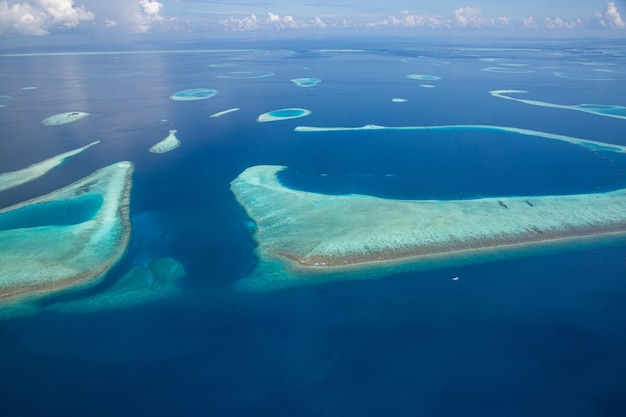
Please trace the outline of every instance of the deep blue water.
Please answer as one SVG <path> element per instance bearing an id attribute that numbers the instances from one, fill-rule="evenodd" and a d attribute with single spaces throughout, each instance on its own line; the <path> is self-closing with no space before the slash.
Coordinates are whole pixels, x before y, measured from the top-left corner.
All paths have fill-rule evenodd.
<path id="1" fill-rule="evenodd" d="M 98 139 L 102 141 L 39 179 L 0 194 L 2 208 L 49 192 L 114 162 L 128 160 L 135 164 L 131 209 L 134 229 L 129 252 L 106 280 L 113 281 L 133 264 L 170 255 L 186 266 L 182 297 L 128 309 L 79 315 L 49 313 L 0 323 L 0 416 L 136 415 L 283 416 L 621 416 L 626 415 L 626 260 L 624 245 L 389 277 L 375 281 L 334 283 L 262 294 L 237 291 L 229 286 L 255 266 L 249 221 L 229 190 L 229 182 L 247 167 L 264 163 L 289 166 L 280 179 L 292 187 L 328 193 L 362 193 L 393 198 L 471 198 L 490 195 L 540 195 L 604 191 L 626 186 L 626 157 L 539 138 L 494 133 L 402 132 L 295 133 L 295 126 L 429 125 L 474 124 L 518 127 L 625 145 L 624 121 L 571 111 L 535 107 L 488 95 L 494 89 L 529 90 L 526 98 L 562 104 L 625 104 L 626 73 L 611 74 L 614 81 L 564 79 L 552 74 L 556 71 L 584 76 L 607 75 L 584 63 L 615 63 L 614 70 L 626 67 L 624 47 L 567 45 L 561 47 L 538 45 L 542 52 L 464 50 L 464 45 L 438 46 L 410 43 L 367 45 L 368 51 L 357 53 L 317 51 L 328 47 L 359 47 L 342 43 L 255 44 L 253 52 L 134 54 L 0 57 L 0 95 L 12 96 L 1 109 L 0 172 L 15 170 Z M 291 106 L 312 110 L 310 117 L 257 124 L 259 114 Z M 220 93 L 207 101 L 174 102 L 169 95 L 190 88 L 213 88 Z M 67 111 L 87 111 L 92 115 L 72 124 L 50 127 L 40 123 L 46 116 Z M 174 128 L 183 145 L 170 153 L 154 155 L 147 149 L 166 136 Z M 521 74 L 480 71 L 499 64 L 479 58 L 502 58 L 536 72 Z M 220 78 L 233 70 L 276 75 L 264 78 Z M 315 76 L 323 81 L 313 88 L 298 88 L 290 79 Z M 437 75 L 441 80 L 421 81 L 405 78 L 409 74 Z M 242 110 L 213 119 L 208 115 L 234 107 Z M 154 50 L 176 49 L 181 45 L 153 45 Z M 183 47 L 204 50 L 206 42 Z M 124 49 L 140 49 L 147 45 L 126 45 Z M 392 103 L 391 98 L 406 98 L 406 103 Z M 75 219 L 89 216 L 78 210 Z M 400 60 L 423 56 L 430 59 Z"/>

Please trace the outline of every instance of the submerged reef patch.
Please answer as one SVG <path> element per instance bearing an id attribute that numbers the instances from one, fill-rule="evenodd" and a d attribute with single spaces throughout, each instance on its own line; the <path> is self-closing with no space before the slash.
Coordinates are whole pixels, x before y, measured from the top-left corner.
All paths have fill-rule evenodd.
<path id="1" fill-rule="evenodd" d="M 4 95 L 0 95 L 0 107 L 6 107 L 8 102 L 13 98 L 10 96 Z"/>
<path id="2" fill-rule="evenodd" d="M 533 100 L 522 99 L 509 96 L 512 94 L 523 94 L 528 92 L 524 90 L 493 90 L 489 92 L 492 96 L 504 99 L 515 101 L 522 103 L 536 106 L 570 110 L 580 111 L 601 116 L 626 119 L 626 107 L 617 105 L 584 104 L 574 105 L 563 105 Z"/>
<path id="3" fill-rule="evenodd" d="M 46 195 L 0 210 L 0 220 L 4 218 L 0 235 L 0 305 L 21 305 L 48 295 L 92 285 L 105 275 L 111 267 L 117 263 L 127 248 L 131 229 L 129 208 L 133 166 L 130 162 L 120 162 L 101 169 L 70 185 Z"/>
<path id="4" fill-rule="evenodd" d="M 146 265 L 135 265 L 108 288 L 91 296 L 74 300 L 57 302 L 46 308 L 46 311 L 53 311 L 65 313 L 82 313 L 115 309 L 126 308 L 175 296 L 181 293 L 180 281 L 186 274 L 183 265 L 175 259 L 167 257 L 152 260 Z"/>
<path id="5" fill-rule="evenodd" d="M 71 112 L 67 112 L 53 115 L 43 119 L 42 124 L 49 126 L 61 125 L 71 123 L 80 120 L 90 115 L 86 112 L 76 111 Z"/>
<path id="6" fill-rule="evenodd" d="M 513 67 L 507 67 L 503 66 L 499 67 L 495 66 L 489 66 L 491 67 L 485 67 L 480 71 L 498 73 L 521 74 L 526 74 L 533 73 L 536 71 L 525 69 L 521 69 Z M 505 64 L 500 64 L 503 65 L 507 65 Z"/>
<path id="7" fill-rule="evenodd" d="M 208 99 L 213 97 L 218 94 L 218 90 L 207 88 L 194 88 L 180 91 L 175 93 L 170 96 L 170 99 L 176 101 L 191 101 Z"/>
<path id="8" fill-rule="evenodd" d="M 298 78 L 290 80 L 297 85 L 297 86 L 305 88 L 312 87 L 316 85 L 322 81 L 321 79 L 315 78 Z"/>
<path id="9" fill-rule="evenodd" d="M 557 72 L 553 72 L 554 75 L 559 78 L 584 81 L 615 81 L 615 78 L 604 76 L 606 75 L 592 74 L 579 74 L 571 73 Z"/>
<path id="10" fill-rule="evenodd" d="M 267 78 L 276 75 L 272 72 L 252 71 L 232 71 L 225 74 L 218 75 L 217 78 L 228 79 L 252 79 Z"/>
<path id="11" fill-rule="evenodd" d="M 413 74 L 409 74 L 408 76 L 407 74 L 407 78 L 416 80 L 427 81 L 432 81 L 439 80 L 442 78 L 441 77 L 433 75 Z"/>

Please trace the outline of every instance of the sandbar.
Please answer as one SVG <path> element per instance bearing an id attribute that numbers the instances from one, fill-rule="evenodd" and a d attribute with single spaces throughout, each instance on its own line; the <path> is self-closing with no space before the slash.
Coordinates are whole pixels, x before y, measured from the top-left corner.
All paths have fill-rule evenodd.
<path id="1" fill-rule="evenodd" d="M 149 151 L 153 153 L 164 153 L 169 152 L 179 147 L 181 143 L 179 139 L 176 136 L 177 130 L 170 130 L 167 137 L 156 144 L 149 148 Z"/>
<path id="2" fill-rule="evenodd" d="M 208 99 L 213 97 L 218 94 L 218 91 L 214 89 L 204 88 L 193 88 L 195 89 L 190 89 L 179 91 L 168 97 L 172 100 L 177 101 L 191 101 Z"/>
<path id="3" fill-rule="evenodd" d="M 122 257 L 128 245 L 131 230 L 130 215 L 130 197 L 133 167 L 131 162 L 120 162 L 101 169 L 74 183 L 43 196 L 0 210 L 0 222 L 4 223 L 0 231 L 0 305 L 18 304 L 56 293 L 92 285 L 105 275 Z"/>
<path id="4" fill-rule="evenodd" d="M 240 110 L 240 108 L 233 108 L 218 112 L 217 112 L 209 116 L 209 117 L 214 118 L 220 117 L 227 114 L 235 112 Z"/>
<path id="5" fill-rule="evenodd" d="M 62 164 L 65 160 L 74 155 L 78 154 L 92 146 L 99 143 L 101 141 L 95 141 L 87 145 L 52 157 L 19 170 L 0 174 L 0 191 L 2 191 L 13 188 L 38 178 L 42 176 L 54 168 Z"/>
<path id="6" fill-rule="evenodd" d="M 601 116 L 626 119 L 626 107 L 617 105 L 582 104 L 576 105 L 563 105 L 533 100 L 522 99 L 509 96 L 512 94 L 523 94 L 528 92 L 524 90 L 493 90 L 489 92 L 492 96 L 504 99 L 520 102 L 526 104 L 537 106 L 578 111 L 589 113 Z"/>
<path id="7" fill-rule="evenodd" d="M 75 122 L 89 116 L 89 113 L 85 112 L 77 111 L 73 111 L 71 112 L 67 112 L 53 115 L 46 118 L 42 120 L 42 124 L 49 126 L 61 125 L 70 123 Z"/>
<path id="8" fill-rule="evenodd" d="M 310 115 L 312 112 L 309 110 L 301 108 L 283 108 L 262 114 L 257 118 L 257 122 L 271 122 L 291 119 L 303 117 Z"/>
<path id="9" fill-rule="evenodd" d="M 521 135 L 534 136 L 552 140 L 564 141 L 575 145 L 580 146 L 592 151 L 606 151 L 620 153 L 626 153 L 626 146 L 624 146 L 597 141 L 550 133 L 526 129 L 512 127 L 489 125 L 447 125 L 425 126 L 386 126 L 371 124 L 357 127 L 325 127 L 297 126 L 293 131 L 306 133 L 348 131 L 358 131 L 381 130 L 392 131 L 399 130 L 404 131 L 441 130 L 456 131 L 454 130 L 471 131 L 484 131 L 516 133 Z"/>
<path id="10" fill-rule="evenodd" d="M 231 184 L 231 190 L 256 225 L 254 236 L 257 246 L 255 250 L 259 262 L 250 275 L 237 283 L 237 287 L 258 291 L 263 291 L 335 280 L 377 278 L 397 272 L 438 268 L 541 254 L 591 245 L 626 241 L 626 188 L 606 193 L 550 196 L 484 198 L 468 200 L 392 200 L 363 195 L 328 195 L 291 189 L 282 185 L 277 178 L 283 166 L 255 166 L 245 170 Z"/>

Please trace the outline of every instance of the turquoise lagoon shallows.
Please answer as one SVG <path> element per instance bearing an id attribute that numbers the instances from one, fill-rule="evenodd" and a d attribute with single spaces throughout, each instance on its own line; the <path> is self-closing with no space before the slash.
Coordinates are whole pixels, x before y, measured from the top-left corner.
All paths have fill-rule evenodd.
<path id="1" fill-rule="evenodd" d="M 238 282 L 239 287 L 261 291 L 333 280 L 377 278 L 397 272 L 445 267 L 559 251 L 626 240 L 626 189 L 602 193 L 570 195 L 522 197 L 496 197 L 465 200 L 395 200 L 363 195 L 329 195 L 291 189 L 280 183 L 277 176 L 284 166 L 255 166 L 245 170 L 231 184 L 231 190 L 256 226 L 254 236 L 259 263 L 249 276 Z M 595 151 L 626 153 L 625 147 L 546 133 L 511 128 L 482 126 L 438 126 L 423 129 L 466 129 L 504 131 L 565 141 Z M 394 129 L 375 125 L 359 128 L 296 128 L 300 132 Z M 407 127 L 414 130 L 423 127 Z"/>
<path id="2" fill-rule="evenodd" d="M 313 113 L 309 110 L 301 108 L 285 108 L 281 109 L 272 111 L 259 115 L 257 119 L 258 122 L 270 122 L 298 118 L 307 116 Z"/>
<path id="3" fill-rule="evenodd" d="M 42 176 L 52 169 L 62 164 L 66 159 L 79 153 L 100 142 L 101 141 L 95 141 L 85 146 L 52 157 L 40 162 L 31 165 L 20 170 L 4 173 L 0 173 L 0 191 L 2 191 L 13 188 L 38 178 Z"/>
<path id="4" fill-rule="evenodd" d="M 428 81 L 432 81 L 439 80 L 442 78 L 441 77 L 433 75 L 414 74 L 410 74 L 406 76 L 408 77 L 406 78 L 417 80 Z"/>
<path id="5" fill-rule="evenodd" d="M 7 105 L 6 103 L 10 101 L 13 98 L 10 96 L 4 95 L 0 95 L 0 107 L 6 107 Z"/>
<path id="6" fill-rule="evenodd" d="M 65 301 L 59 301 L 46 308 L 46 311 L 54 311 L 66 313 L 82 313 L 131 307 L 137 305 L 175 296 L 181 293 L 180 280 L 187 274 L 182 264 L 173 258 L 167 257 L 149 261 L 146 265 L 140 264 L 133 267 L 108 288 L 89 297 Z"/>
<path id="7" fill-rule="evenodd" d="M 149 148 L 149 151 L 153 153 L 164 153 L 169 152 L 179 147 L 181 143 L 176 136 L 177 130 L 170 130 L 169 134 L 166 138 Z"/>
<path id="8" fill-rule="evenodd" d="M 615 81 L 615 78 L 608 77 L 604 75 L 596 74 L 576 74 L 572 73 L 554 72 L 553 74 L 557 77 L 566 79 L 586 81 Z"/>
<path id="9" fill-rule="evenodd" d="M 580 111 L 597 115 L 602 116 L 626 119 L 626 107 L 617 105 L 584 104 L 574 105 L 563 105 L 539 101 L 533 100 L 522 99 L 514 97 L 510 97 L 511 94 L 523 94 L 528 92 L 524 90 L 493 90 L 489 93 L 495 97 L 511 100 L 531 105 L 543 107 Z"/>
<path id="10" fill-rule="evenodd" d="M 271 72 L 253 71 L 233 71 L 226 74 L 222 74 L 217 76 L 217 78 L 228 79 L 255 79 L 271 77 L 275 75 L 275 74 Z"/>
<path id="11" fill-rule="evenodd" d="M 46 195 L 0 210 L 0 305 L 18 304 L 54 293 L 91 285 L 104 276 L 110 268 L 118 262 L 127 248 L 131 229 L 129 208 L 133 166 L 130 162 L 120 162 L 101 169 L 70 185 Z"/>
<path id="12" fill-rule="evenodd" d="M 190 101 L 208 99 L 213 97 L 218 94 L 218 91 L 214 89 L 204 88 L 196 88 L 184 90 L 177 92 L 170 96 L 170 99 L 176 101 Z"/>
<path id="13" fill-rule="evenodd" d="M 298 78 L 290 80 L 297 85 L 297 86 L 305 88 L 312 87 L 316 85 L 321 82 L 321 79 L 315 78 Z"/>
<path id="14" fill-rule="evenodd" d="M 508 67 L 503 67 L 492 66 L 484 68 L 480 71 L 498 73 L 521 74 L 526 74 L 532 73 L 536 72 L 532 70 L 523 69 Z M 501 64 L 504 65 L 506 64 Z"/>
<path id="15" fill-rule="evenodd" d="M 67 112 L 58 114 L 45 118 L 42 122 L 44 125 L 51 126 L 66 124 L 70 123 L 75 122 L 90 115 L 86 112 L 75 111 L 71 112 Z"/>

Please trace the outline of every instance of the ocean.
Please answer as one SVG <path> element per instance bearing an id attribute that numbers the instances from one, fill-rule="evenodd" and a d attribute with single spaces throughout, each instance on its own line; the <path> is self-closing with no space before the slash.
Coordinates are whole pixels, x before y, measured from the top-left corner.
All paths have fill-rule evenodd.
<path id="1" fill-rule="evenodd" d="M 2 50 L 0 58 L 0 125 L 0 173 L 14 171 L 97 140 L 101 141 L 41 177 L 0 193 L 0 209 L 56 190 L 114 162 L 131 161 L 135 167 L 131 197 L 132 238 L 124 257 L 95 288 L 41 300 L 38 314 L 0 320 L 0 416 L 114 415 L 297 416 L 625 416 L 626 408 L 626 260 L 624 244 L 389 276 L 374 280 L 350 280 L 265 292 L 245 291 L 232 286 L 256 267 L 254 226 L 230 190 L 230 183 L 246 168 L 257 165 L 286 165 L 279 178 L 286 187 L 333 195 L 362 194 L 391 199 L 469 199 L 500 196 L 536 196 L 603 192 L 626 187 L 626 155 L 536 136 L 477 129 L 321 131 L 294 131 L 297 126 L 318 127 L 503 126 L 625 146 L 626 47 L 616 43 L 534 42 L 531 46 L 451 43 L 429 44 L 422 40 L 362 43 L 345 41 L 234 42 L 208 46 L 206 42 L 137 44 L 74 50 Z M 133 266 L 163 257 L 175 258 L 186 270 L 178 295 L 103 311 L 71 312 L 52 309 L 55 303 L 80 299 L 105 291 Z M 309 116 L 263 123 L 255 121 L 260 114 L 284 108 L 310 109 Z M 56 113 L 86 111 L 90 116 L 64 125 L 46 126 L 40 121 Z M 174 101 L 172 94 L 197 87 L 219 92 L 206 100 Z M 182 145 L 162 155 L 147 151 L 174 129 Z M 616 105 L 619 118 L 581 111 L 580 104 Z M 544 103 L 540 105 L 496 97 L 489 92 L 507 89 L 527 92 L 506 93 L 507 97 Z M 312 87 L 300 87 L 290 80 L 309 77 L 322 80 Z M 0 217 L 0 228 L 10 228 L 13 220 Z M 215 117 L 210 115 L 234 108 L 241 109 Z"/>

